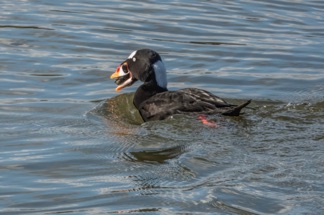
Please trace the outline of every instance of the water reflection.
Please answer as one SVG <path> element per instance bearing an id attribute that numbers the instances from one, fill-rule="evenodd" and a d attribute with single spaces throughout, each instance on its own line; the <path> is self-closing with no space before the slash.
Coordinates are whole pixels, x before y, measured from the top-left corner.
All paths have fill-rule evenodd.
<path id="1" fill-rule="evenodd" d="M 116 213 L 213 214 L 321 214 L 323 210 L 323 92 L 323 29 L 324 5 L 319 1 L 194 1 L 95 1 L 22 1 L 2 0 L 0 18 L 0 170 L 1 174 L 0 195 L 0 213 L 9 214 L 47 213 L 104 214 Z M 196 87 L 208 90 L 235 103 L 248 99 L 253 99 L 254 109 L 247 109 L 246 114 L 238 118 L 212 117 L 221 126 L 215 129 L 204 126 L 194 117 L 180 116 L 160 122 L 143 123 L 132 105 L 132 94 L 136 89 L 136 85 L 124 90 L 127 94 L 116 95 L 115 84 L 107 77 L 131 51 L 142 48 L 151 48 L 159 52 L 166 64 L 170 89 L 174 90 L 187 87 Z"/>
<path id="2" fill-rule="evenodd" d="M 24 26 L 8 25 L 0 25 L 0 28 L 16 28 L 20 29 L 19 28 L 26 29 L 30 29 L 45 30 L 55 30 L 53 29 L 43 27 L 33 26 Z"/>
<path id="3" fill-rule="evenodd" d="M 147 150 L 142 151 L 130 152 L 129 155 L 127 154 L 124 155 L 131 161 L 146 162 L 150 162 L 165 163 L 167 160 L 172 159 L 177 157 L 183 153 L 183 147 L 181 146 L 177 146 L 165 149 L 147 151 Z"/>

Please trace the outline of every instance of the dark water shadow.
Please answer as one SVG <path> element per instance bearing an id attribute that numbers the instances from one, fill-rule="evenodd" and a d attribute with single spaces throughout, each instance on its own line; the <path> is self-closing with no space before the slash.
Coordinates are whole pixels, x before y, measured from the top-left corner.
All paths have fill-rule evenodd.
<path id="1" fill-rule="evenodd" d="M 175 43 L 193 44 L 200 45 L 210 45 L 217 46 L 221 45 L 238 46 L 244 46 L 247 44 L 237 43 L 220 42 L 208 41 L 182 41 L 178 40 L 162 39 L 151 39 L 154 41 L 166 42 Z"/>
<path id="2" fill-rule="evenodd" d="M 29 29 L 44 30 L 55 30 L 53 29 L 44 27 L 34 26 L 26 26 L 10 25 L 0 25 L 0 28 L 8 28 L 23 29 Z"/>
<path id="3" fill-rule="evenodd" d="M 168 160 L 176 158 L 180 155 L 184 153 L 183 146 L 174 146 L 174 147 L 157 150 L 146 150 L 134 152 L 129 152 L 129 154 L 125 154 L 125 155 L 130 161 L 139 162 L 149 162 L 160 163 L 160 164 L 164 163 Z"/>

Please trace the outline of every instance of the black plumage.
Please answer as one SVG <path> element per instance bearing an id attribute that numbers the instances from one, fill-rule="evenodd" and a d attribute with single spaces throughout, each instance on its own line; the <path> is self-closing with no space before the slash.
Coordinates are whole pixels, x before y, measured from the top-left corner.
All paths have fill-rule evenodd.
<path id="1" fill-rule="evenodd" d="M 112 78 L 117 78 L 120 80 L 124 80 L 123 76 L 128 75 L 131 80 L 129 80 L 131 84 L 137 80 L 144 82 L 136 91 L 134 97 L 134 105 L 139 111 L 144 121 L 163 120 L 174 114 L 189 114 L 196 113 L 213 114 L 217 113 L 230 116 L 238 116 L 241 110 L 249 104 L 252 100 L 249 100 L 240 105 L 229 104 L 222 99 L 205 90 L 194 88 L 187 88 L 176 91 L 168 91 L 166 84 L 166 77 L 164 65 L 159 54 L 152 50 L 148 49 L 142 49 L 134 52 L 129 56 L 129 58 L 120 65 L 112 76 Z M 117 83 L 119 86 L 118 91 L 122 88 L 131 85 L 129 84 L 121 85 L 124 83 Z"/>

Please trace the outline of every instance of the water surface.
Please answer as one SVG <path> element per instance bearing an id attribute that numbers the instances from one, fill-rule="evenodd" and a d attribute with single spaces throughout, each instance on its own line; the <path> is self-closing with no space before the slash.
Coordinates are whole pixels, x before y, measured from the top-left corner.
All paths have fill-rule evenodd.
<path id="1" fill-rule="evenodd" d="M 320 1 L 204 1 L 105 1 L 101 0 L 57 1 L 17 1 L 1 0 L 0 21 L 0 212 L 4 214 L 95 214 L 106 213 L 135 214 L 170 214 L 174 213 L 219 214 L 319 214 L 323 211 L 324 197 L 323 173 L 324 75 L 324 4 Z M 160 53 L 168 69 L 169 89 L 174 90 L 186 87 L 199 87 L 210 91 L 233 103 L 238 103 L 253 98 L 252 109 L 247 109 L 242 117 L 229 117 L 209 116 L 220 126 L 213 128 L 202 125 L 195 117 L 179 116 L 162 122 L 140 123 L 135 110 L 131 108 L 131 92 L 135 91 L 137 84 L 118 93 L 109 77 L 114 70 L 132 51 L 141 48 L 152 48 Z"/>

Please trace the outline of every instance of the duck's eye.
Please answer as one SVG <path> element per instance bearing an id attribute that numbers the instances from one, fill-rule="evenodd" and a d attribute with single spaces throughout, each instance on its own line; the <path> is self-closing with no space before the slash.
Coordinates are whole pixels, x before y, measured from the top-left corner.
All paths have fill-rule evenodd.
<path id="1" fill-rule="evenodd" d="M 124 73 L 128 73 L 129 72 L 128 68 L 126 64 L 123 64 L 122 67 L 122 69 Z"/>

